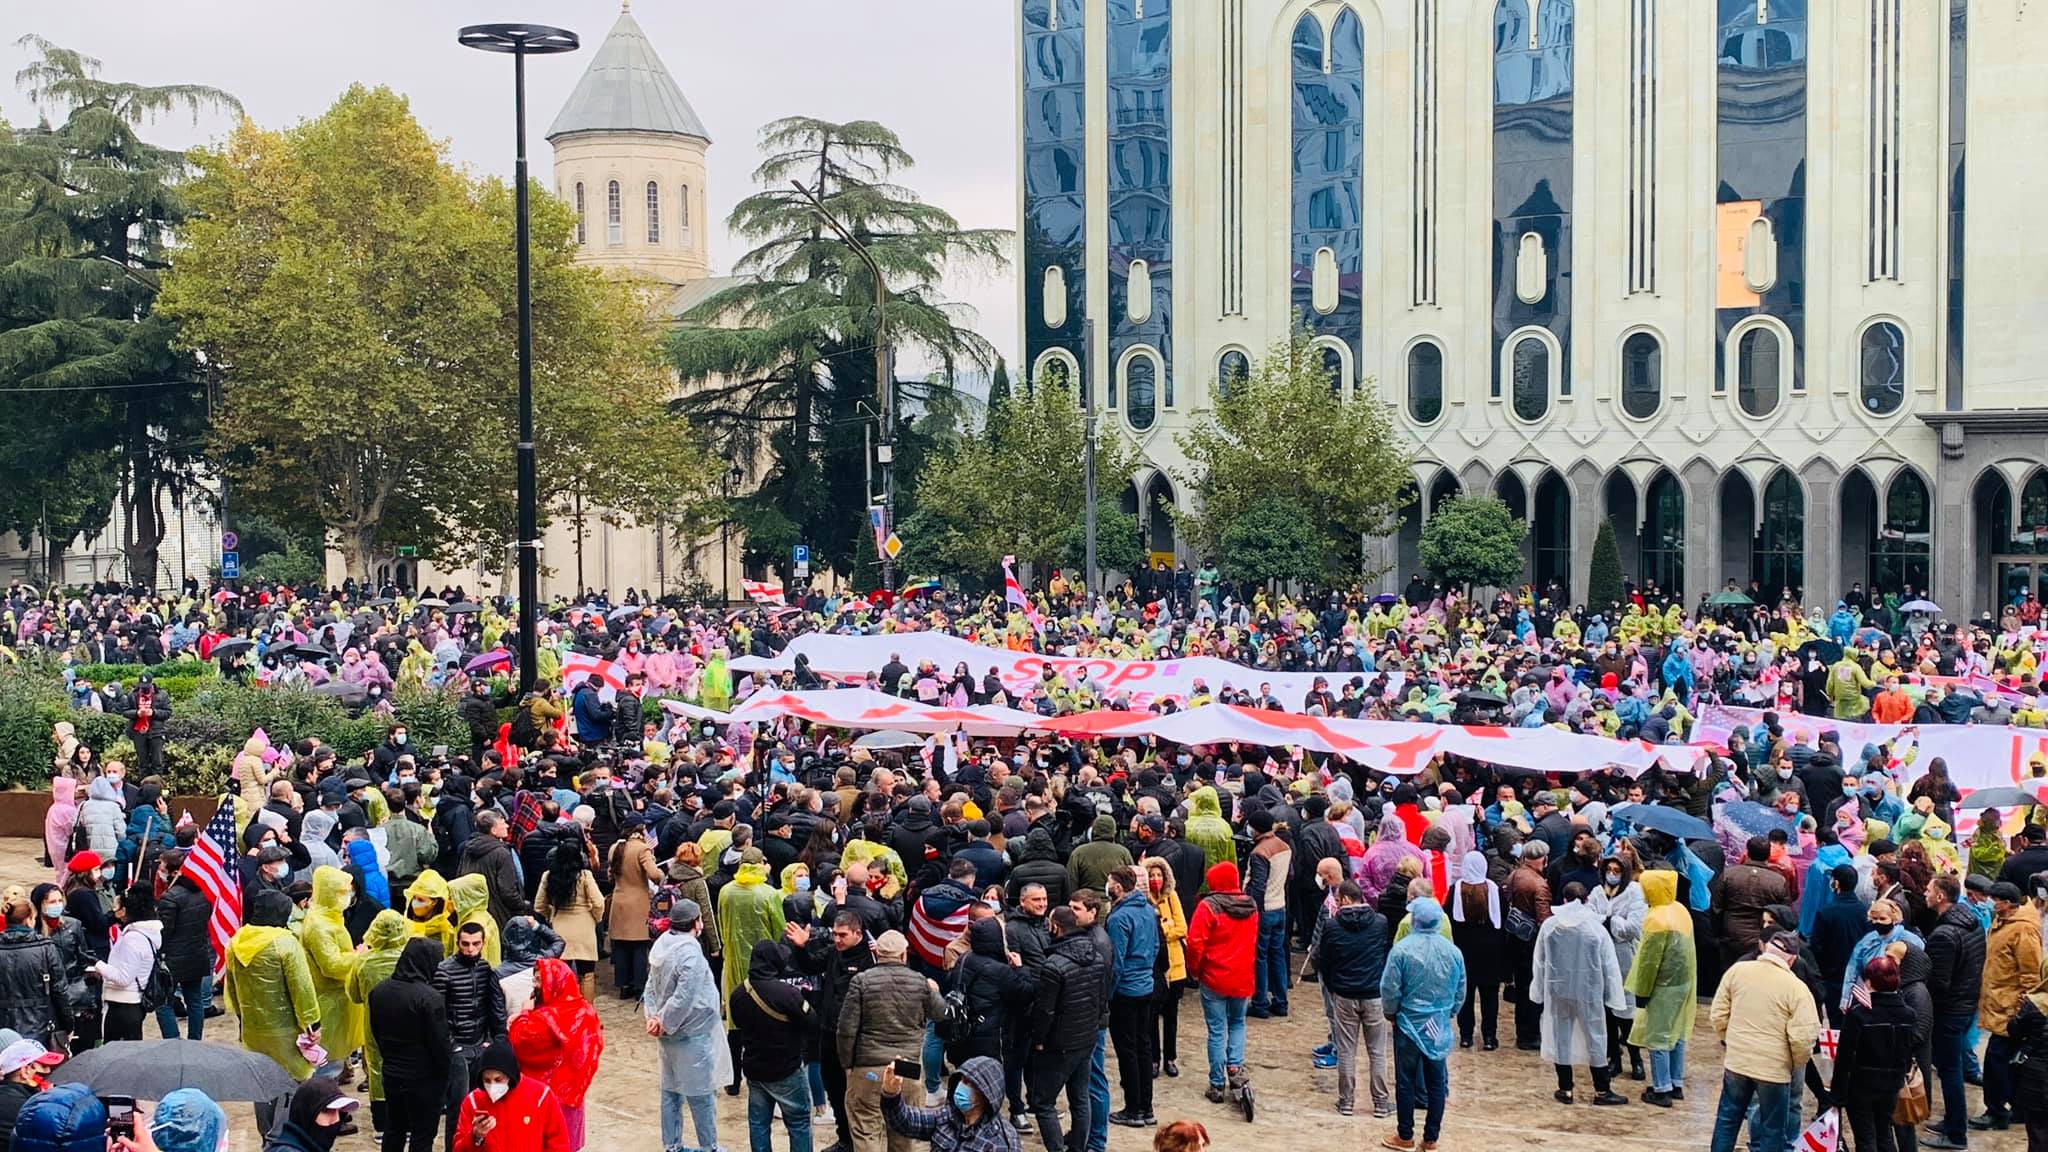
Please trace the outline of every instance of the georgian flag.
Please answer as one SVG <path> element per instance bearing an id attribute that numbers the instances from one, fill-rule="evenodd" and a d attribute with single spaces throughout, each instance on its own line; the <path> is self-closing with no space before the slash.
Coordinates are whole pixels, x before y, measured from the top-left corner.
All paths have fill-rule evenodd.
<path id="1" fill-rule="evenodd" d="M 765 581 L 742 580 L 743 591 L 748 598 L 758 603 L 779 606 L 786 606 L 783 587 L 779 582 Z"/>
<path id="2" fill-rule="evenodd" d="M 1035 630 L 1043 630 L 1043 619 L 1024 592 L 1014 572 L 1014 555 L 1004 555 L 1003 562 L 1005 600 L 1007 604 L 1014 606 L 1022 611 Z"/>
<path id="3" fill-rule="evenodd" d="M 602 700 L 609 701 L 626 686 L 626 672 L 618 663 L 590 654 L 572 651 L 562 658 L 562 679 L 565 690 L 572 692 L 588 676 L 595 676 L 599 681 L 599 695 Z"/>

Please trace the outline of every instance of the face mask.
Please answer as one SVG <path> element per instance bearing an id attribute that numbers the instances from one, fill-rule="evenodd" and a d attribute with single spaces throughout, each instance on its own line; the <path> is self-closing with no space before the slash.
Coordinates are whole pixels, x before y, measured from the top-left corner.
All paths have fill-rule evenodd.
<path id="1" fill-rule="evenodd" d="M 1619 872 L 1611 871 L 1605 874 L 1605 882 L 1608 887 L 1618 887 L 1622 882 L 1622 874 Z"/>
<path id="2" fill-rule="evenodd" d="M 44 904 L 42 911 L 47 918 L 54 920 L 61 916 L 65 909 L 65 904 L 60 901 Z"/>
<path id="3" fill-rule="evenodd" d="M 401 774 L 398 778 L 398 782 L 402 785 L 417 782 L 417 776 L 412 774 Z"/>
<path id="4" fill-rule="evenodd" d="M 1781 780 L 1789 780 L 1794 774 L 1793 770 L 1789 767 L 1778 769 L 1778 775 Z"/>
<path id="5" fill-rule="evenodd" d="M 401 732 L 394 735 L 394 742 L 398 745 L 403 745 L 407 743 L 408 737 L 407 733 Z"/>
<path id="6" fill-rule="evenodd" d="M 485 1084 L 484 1088 L 490 1099 L 494 1102 L 501 1101 L 508 1093 L 511 1087 L 508 1081 L 494 1081 Z"/>
<path id="7" fill-rule="evenodd" d="M 1314 877 L 1316 887 L 1320 890 L 1326 890 L 1328 885 L 1325 877 L 1318 875 Z"/>
<path id="8" fill-rule="evenodd" d="M 115 878 L 116 872 L 116 868 L 112 867 L 105 867 L 100 870 L 100 875 L 103 880 L 111 881 Z"/>
<path id="9" fill-rule="evenodd" d="M 267 878 L 273 881 L 281 881 L 286 876 L 288 869 L 286 865 L 281 863 L 266 866 L 264 873 Z"/>
<path id="10" fill-rule="evenodd" d="M 957 1110 L 964 1114 L 971 1110 L 975 1101 L 974 1089 L 967 1082 L 963 1081 L 956 1084 L 953 1089 L 951 1098 L 954 1106 Z"/>
<path id="11" fill-rule="evenodd" d="M 1863 786 L 1863 792 L 1866 796 L 1875 797 L 1880 794 L 1881 789 L 1878 785 L 1872 784 L 1867 784 Z"/>
<path id="12" fill-rule="evenodd" d="M 797 876 L 794 882 L 794 889 L 798 892 L 807 892 L 811 890 L 812 885 L 810 876 Z"/>
<path id="13" fill-rule="evenodd" d="M 1852 796 L 1856 794 L 1857 789 L 1856 785 L 1845 782 L 1842 787 L 1843 796 Z"/>

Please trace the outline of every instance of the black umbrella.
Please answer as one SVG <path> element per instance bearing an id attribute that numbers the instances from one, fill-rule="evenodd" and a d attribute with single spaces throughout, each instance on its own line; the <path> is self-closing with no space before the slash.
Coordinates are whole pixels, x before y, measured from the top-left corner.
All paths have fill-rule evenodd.
<path id="1" fill-rule="evenodd" d="M 271 649 L 269 653 L 280 656 L 293 655 L 305 660 L 321 661 L 334 658 L 334 654 L 319 646 L 307 643 L 295 643 Z"/>
<path id="2" fill-rule="evenodd" d="M 2003 786 L 1976 790 L 1967 795 L 1958 806 L 1965 809 L 1978 809 L 1994 807 L 2042 806 L 2042 802 L 2037 795 L 2012 786 Z"/>
<path id="3" fill-rule="evenodd" d="M 377 597 L 364 602 L 364 607 L 371 608 L 390 606 L 396 602 L 390 597 Z"/>
<path id="4" fill-rule="evenodd" d="M 480 613 L 482 609 L 481 605 L 473 602 L 461 601 L 447 606 L 446 612 L 451 615 Z"/>
<path id="5" fill-rule="evenodd" d="M 235 1045 L 178 1039 L 170 1040 L 116 1041 L 84 1053 L 59 1066 L 52 1077 L 57 1083 L 82 1082 L 99 1094 L 116 1094 L 157 1101 L 179 1088 L 195 1088 L 216 1101 L 271 1102 L 291 1094 L 298 1085 L 274 1059 Z"/>
<path id="6" fill-rule="evenodd" d="M 224 641 L 216 646 L 212 652 L 212 657 L 217 660 L 231 657 L 255 648 L 255 641 L 244 638 L 237 638 Z"/>
<path id="7" fill-rule="evenodd" d="M 1612 814 L 1622 817 L 1633 827 L 1661 831 L 1679 839 L 1694 840 L 1710 840 L 1714 838 L 1713 828 L 1707 822 L 1675 808 L 1653 804 L 1622 804 L 1611 809 Z"/>
<path id="8" fill-rule="evenodd" d="M 1796 650 L 1802 659 L 1817 659 L 1825 664 L 1832 664 L 1842 659 L 1843 649 L 1841 645 L 1830 640 L 1814 639 L 1805 642 Z"/>
<path id="9" fill-rule="evenodd" d="M 1496 693 L 1482 689 L 1473 689 L 1460 693 L 1456 699 L 1459 704 L 1483 708 L 1494 708 L 1505 707 L 1509 703 L 1507 699 Z"/>

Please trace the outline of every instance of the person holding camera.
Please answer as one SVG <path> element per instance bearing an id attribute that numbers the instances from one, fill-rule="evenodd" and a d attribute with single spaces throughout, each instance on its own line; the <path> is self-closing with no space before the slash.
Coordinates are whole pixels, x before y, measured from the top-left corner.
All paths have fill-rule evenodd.
<path id="1" fill-rule="evenodd" d="M 853 1152 L 911 1152 L 912 1139 L 888 1129 L 882 1116 L 882 1078 L 892 1061 L 904 1061 L 907 1067 L 919 1065 L 927 1024 L 944 1016 L 945 1005 L 936 981 L 920 976 L 905 965 L 909 942 L 901 932 L 889 929 L 872 943 L 873 966 L 855 975 L 847 985 L 836 1030 L 836 1047 L 841 1066 L 847 1069 L 846 1105 Z M 922 1079 L 912 1075 L 898 1089 L 912 1106 L 924 1103 Z"/>

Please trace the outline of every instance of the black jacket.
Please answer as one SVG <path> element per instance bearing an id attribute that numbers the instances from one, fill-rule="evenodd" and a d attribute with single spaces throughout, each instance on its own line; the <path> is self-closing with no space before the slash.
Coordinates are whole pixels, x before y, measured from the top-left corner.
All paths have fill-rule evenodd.
<path id="1" fill-rule="evenodd" d="M 2021 888 L 2023 893 L 2031 893 L 2031 878 L 2036 874 L 2048 870 L 2048 846 L 2027 848 L 2007 858 L 2000 870 L 1997 880 L 2001 882 L 2010 882 Z"/>
<path id="2" fill-rule="evenodd" d="M 1380 983 L 1391 942 L 1392 929 L 1387 918 L 1365 904 L 1340 907 L 1321 927 L 1316 958 L 1317 969 L 1330 994 L 1353 999 L 1377 999 L 1380 995 Z"/>
<path id="3" fill-rule="evenodd" d="M 1200 896 L 1205 879 L 1206 857 L 1201 848 L 1179 838 L 1167 838 L 1150 844 L 1142 854 L 1146 857 L 1157 857 L 1166 861 L 1172 872 L 1176 891 L 1184 908 L 1193 908 Z"/>
<path id="4" fill-rule="evenodd" d="M 73 1021 L 63 961 L 54 943 L 26 928 L 0 931 L 0 1027 L 11 1028 L 25 1038 L 47 1042 L 55 1031 L 70 1031 Z"/>
<path id="5" fill-rule="evenodd" d="M 1025 968 L 1034 971 L 1042 967 L 1051 944 L 1051 936 L 1045 920 L 1031 916 L 1022 909 L 1012 906 L 1003 913 L 1004 929 L 1008 950 L 1018 952 Z"/>
<path id="6" fill-rule="evenodd" d="M 456 705 L 457 714 L 468 728 L 472 742 L 489 745 L 495 742 L 499 727 L 498 714 L 488 694 L 478 694 L 472 693 L 461 698 Z"/>
<path id="7" fill-rule="evenodd" d="M 453 1044 L 472 1047 L 507 1037 L 507 1009 L 503 991 L 493 969 L 481 956 L 469 958 L 458 955 L 441 960 L 433 975 L 432 987 L 440 995 L 445 1011 L 445 1030 Z"/>
<path id="8" fill-rule="evenodd" d="M 1078 930 L 1054 941 L 1039 973 L 1032 1014 L 1031 1036 L 1034 1047 L 1062 1054 L 1093 1048 L 1108 1006 L 1110 983 L 1108 969 L 1089 933 Z"/>
<path id="9" fill-rule="evenodd" d="M 172 977 L 181 983 L 195 981 L 211 975 L 213 960 L 209 926 L 212 914 L 212 902 L 191 878 L 181 873 L 158 903 L 158 915 L 162 925 L 162 958 Z"/>
<path id="10" fill-rule="evenodd" d="M 1925 948 L 1931 968 L 1927 981 L 1928 990 L 1936 1012 L 1943 1014 L 1967 1014 L 1976 1010 L 1982 985 L 1982 971 L 1986 956 L 1986 937 L 1975 914 L 1961 904 L 1954 904 L 1944 912 L 1926 939 Z"/>
<path id="11" fill-rule="evenodd" d="M 534 899 L 541 879 L 550 867 L 552 854 L 562 844 L 579 842 L 583 836 L 578 828 L 556 821 L 541 823 L 526 834 L 518 849 L 518 855 L 524 877 L 522 892 L 529 903 Z"/>
<path id="12" fill-rule="evenodd" d="M 847 988 L 854 976 L 874 965 L 870 944 L 865 940 L 843 953 L 834 946 L 828 931 L 822 925 L 813 931 L 806 948 L 796 952 L 793 958 L 797 969 L 816 977 L 815 998 L 821 1030 L 835 1033 Z"/>
<path id="13" fill-rule="evenodd" d="M 1841 1027 L 1832 1090 L 1838 1096 L 1893 1098 L 1902 1087 L 1916 1052 L 1914 1013 L 1897 991 L 1872 992 L 1870 1006 L 1852 1006 Z"/>
<path id="14" fill-rule="evenodd" d="M 1026 885 L 1036 883 L 1044 885 L 1051 907 L 1058 907 L 1067 903 L 1070 885 L 1067 867 L 1060 859 L 1052 835 L 1041 828 L 1034 828 L 1027 836 L 1017 864 L 1010 871 L 1007 882 L 1007 897 L 1013 905 Z"/>
<path id="15" fill-rule="evenodd" d="M 803 990 L 785 978 L 782 943 L 772 940 L 757 941 L 750 959 L 749 977 L 731 992 L 729 1003 L 733 1025 L 745 1038 L 740 1061 L 745 1078 L 756 1083 L 770 1083 L 791 1077 L 805 1064 L 806 1038 L 816 1030 L 813 1009 Z"/>
<path id="16" fill-rule="evenodd" d="M 368 994 L 368 1026 L 382 1056 L 384 1075 L 394 1082 L 423 1086 L 446 1084 L 452 1051 L 448 1018 L 442 994 L 436 990 L 439 947 L 434 941 L 418 938 L 408 941 L 389 978 L 376 984 Z M 478 963 L 475 970 L 488 973 L 490 969 Z"/>
<path id="17" fill-rule="evenodd" d="M 479 830 L 463 845 L 459 866 L 453 875 L 457 877 L 474 873 L 485 876 L 489 889 L 489 912 L 499 925 L 506 923 L 515 916 L 530 912 L 509 843 Z"/>
<path id="18" fill-rule="evenodd" d="M 28 1085 L 12 1082 L 0 1083 L 0 1152 L 10 1152 L 13 1130 L 22 1106 L 37 1093 L 37 1089 Z"/>
<path id="19" fill-rule="evenodd" d="M 1038 984 L 1034 968 L 1009 965 L 1003 922 L 991 916 L 969 924 L 970 953 L 961 959 L 954 973 L 954 987 L 964 999 L 972 1033 L 948 1047 L 948 1060 L 957 1065 L 978 1054 L 1001 1059 L 1001 1042 L 1010 1010 L 1029 1004 Z"/>

